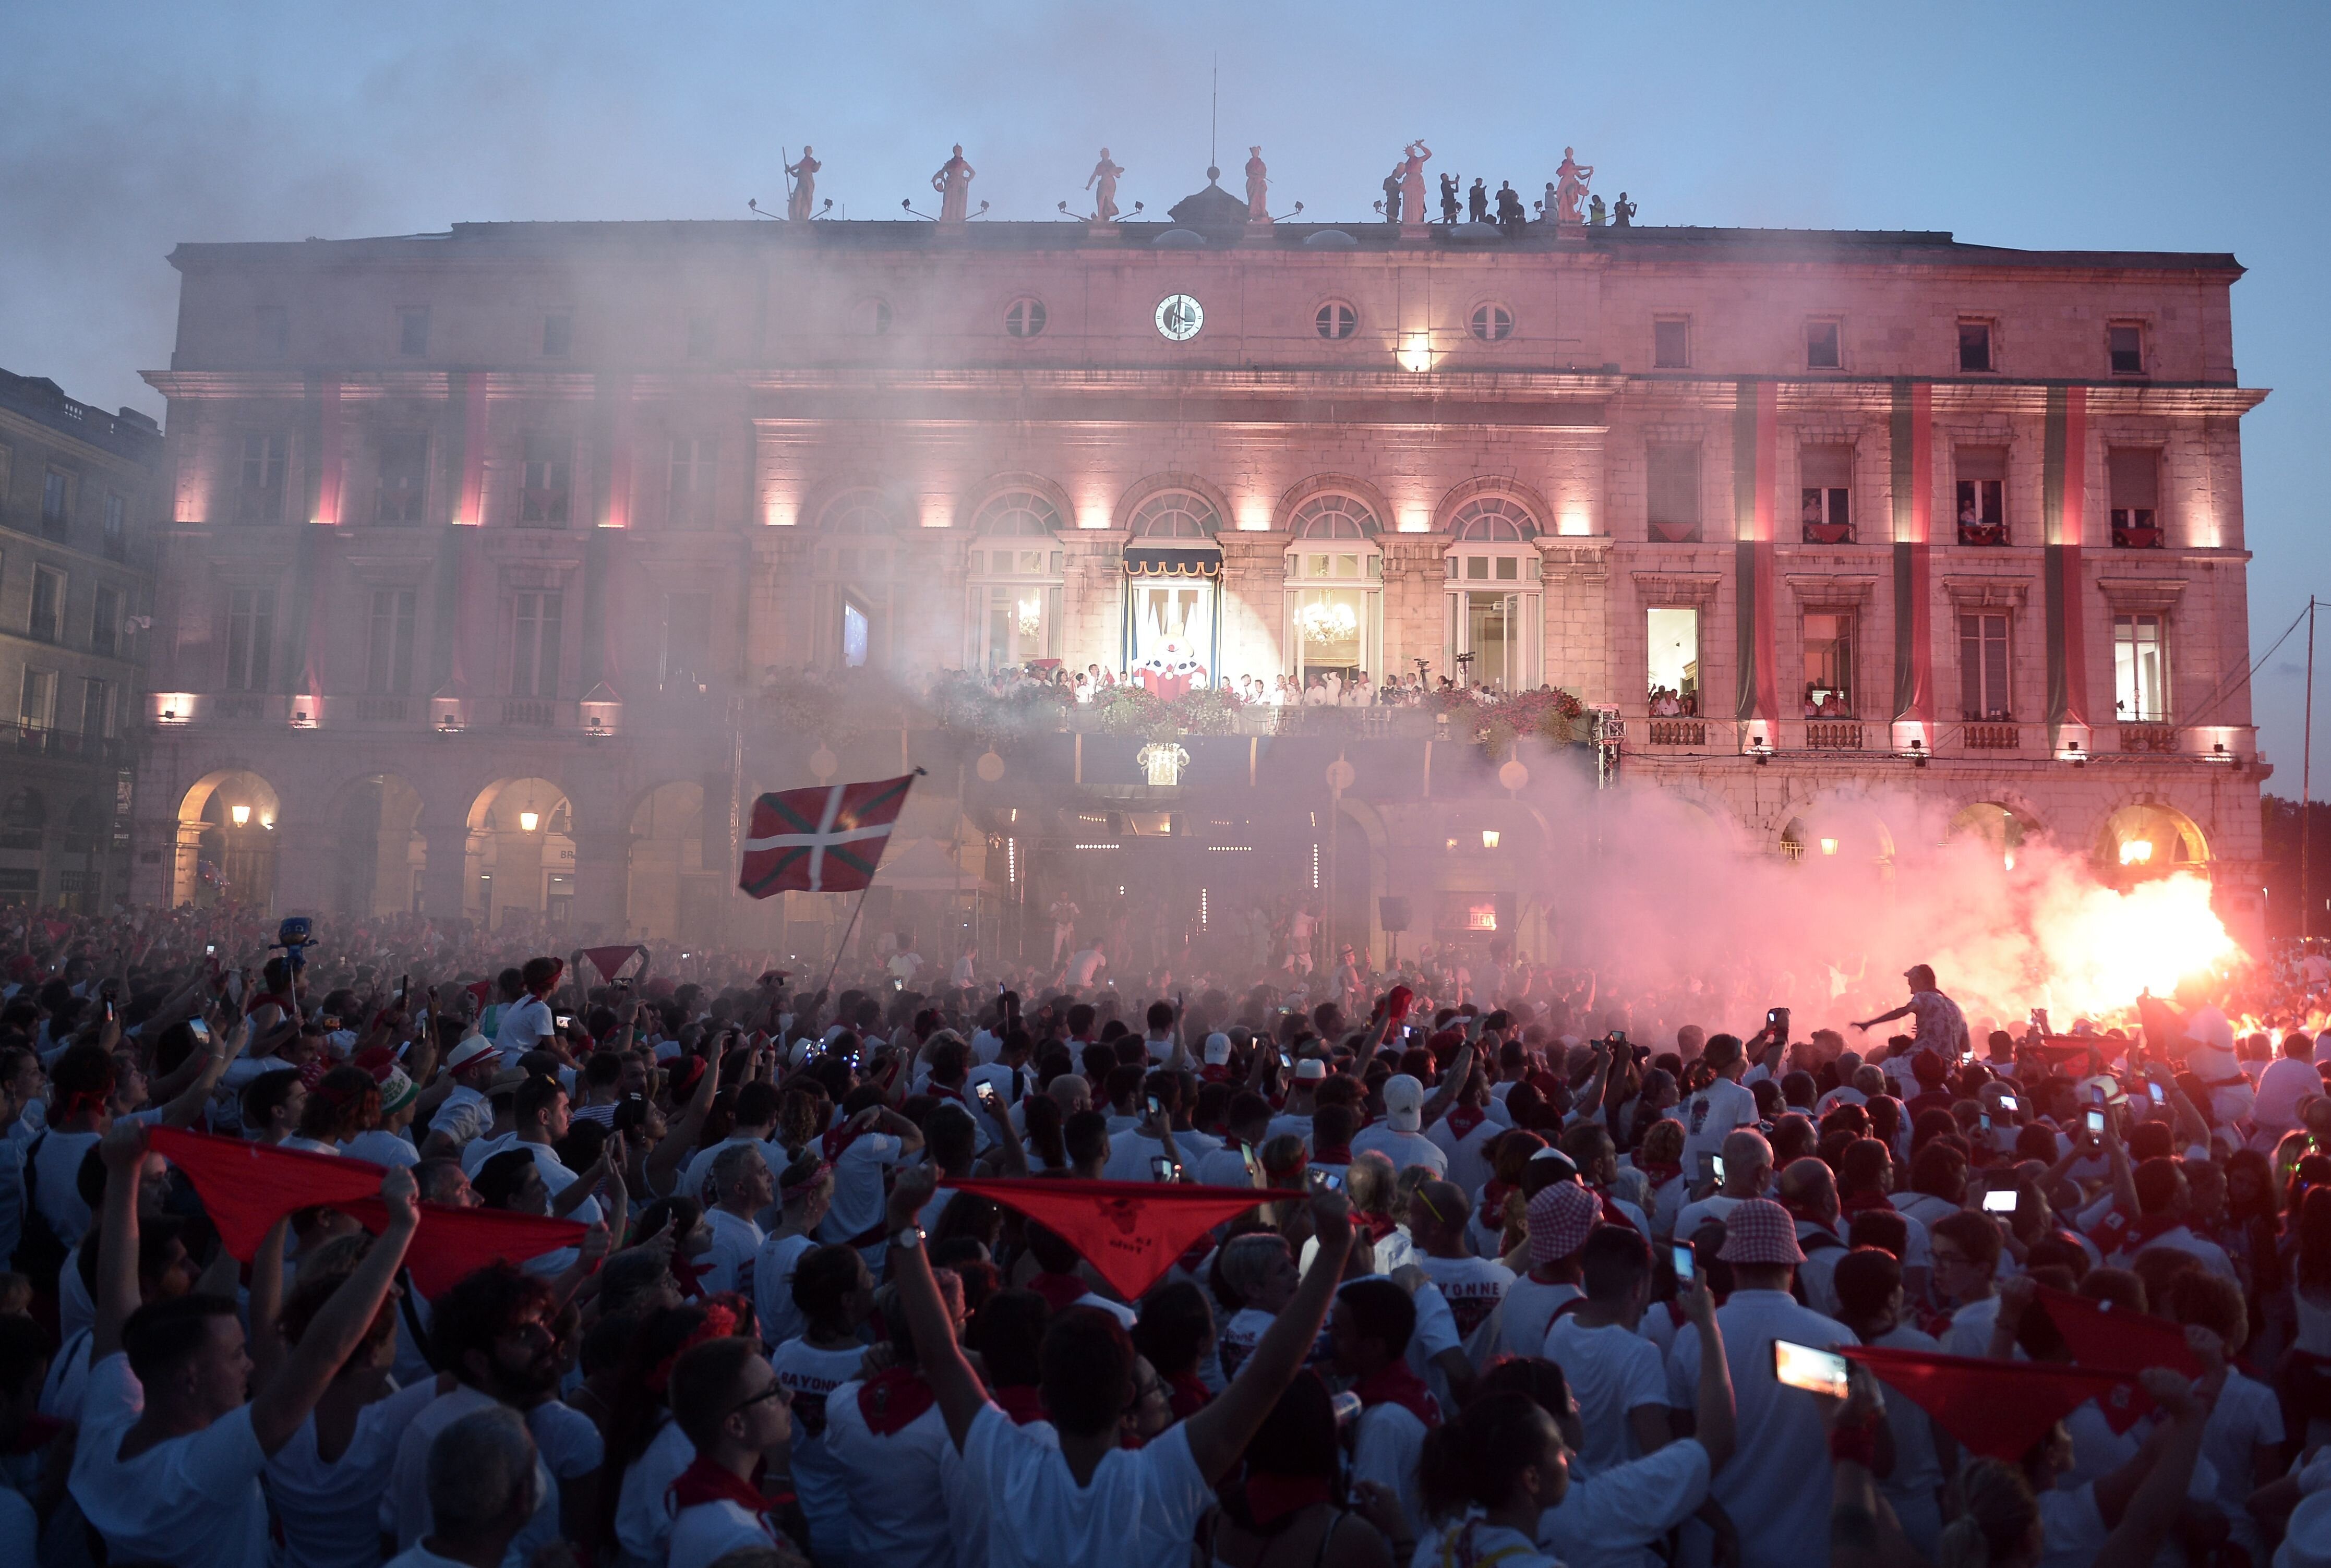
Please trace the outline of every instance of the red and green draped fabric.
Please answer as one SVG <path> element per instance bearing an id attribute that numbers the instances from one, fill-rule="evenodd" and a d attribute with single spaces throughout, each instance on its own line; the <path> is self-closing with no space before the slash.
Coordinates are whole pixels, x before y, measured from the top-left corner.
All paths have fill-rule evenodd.
<path id="1" fill-rule="evenodd" d="M 1779 717 L 1774 611 L 1774 555 L 1777 442 L 1777 382 L 1743 381 L 1737 384 L 1733 441 L 1737 594 L 1737 657 L 1740 674 L 1736 716 L 1740 722 L 1772 721 Z"/>
<path id="2" fill-rule="evenodd" d="M 2048 713 L 2051 750 L 2061 746 L 2064 728 L 2088 727 L 2088 685 L 2080 587 L 2086 475 L 2085 387 L 2050 387 L 2046 399 L 2042 508 L 2044 532 L 2044 577 L 2048 651 Z"/>
<path id="3" fill-rule="evenodd" d="M 1892 385 L 1890 432 L 1892 496 L 1895 654 L 1895 719 L 1931 726 L 1936 717 L 1930 601 L 1930 558 L 1933 489 L 1932 384 L 1897 378 Z"/>
<path id="4" fill-rule="evenodd" d="M 1137 1300 L 1208 1230 L 1259 1204 L 1289 1198 L 1285 1190 L 1102 1181 L 1041 1179 L 963 1180 L 943 1179 L 939 1186 L 982 1196 L 1035 1220 L 1059 1234 L 1128 1301 Z"/>
<path id="5" fill-rule="evenodd" d="M 739 888 L 757 899 L 785 890 L 846 891 L 863 889 L 871 884 L 917 772 L 889 779 L 766 794 L 755 800 L 743 855 Z"/>

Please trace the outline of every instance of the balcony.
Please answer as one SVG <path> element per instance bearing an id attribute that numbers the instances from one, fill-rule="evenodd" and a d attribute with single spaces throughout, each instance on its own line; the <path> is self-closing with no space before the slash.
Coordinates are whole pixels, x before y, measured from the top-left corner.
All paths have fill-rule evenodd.
<path id="1" fill-rule="evenodd" d="M 361 724 L 399 725 L 413 721 L 418 715 L 419 705 L 415 699 L 399 696 L 362 696 L 350 699 L 354 722 Z"/>
<path id="2" fill-rule="evenodd" d="M 1673 717 L 1653 717 L 1646 720 L 1646 743 L 1654 746 L 1674 746 L 1704 747 L 1707 744 L 1708 721 L 1700 718 Z"/>
<path id="3" fill-rule="evenodd" d="M 2174 755 L 2180 750 L 2176 726 L 2162 722 L 2124 722 L 2118 725 L 2119 750 L 2125 754 Z"/>
<path id="4" fill-rule="evenodd" d="M 1957 527 L 1958 542 L 1963 546 L 1993 547 L 2007 546 L 2010 542 L 2009 531 L 2003 520 L 1976 521 L 1962 518 Z"/>
<path id="5" fill-rule="evenodd" d="M 1832 523 L 1806 521 L 1802 525 L 1803 542 L 1808 544 L 1832 546 L 1854 544 L 1854 531 L 1851 523 Z"/>
<path id="6" fill-rule="evenodd" d="M 1860 750 L 1863 748 L 1863 725 L 1859 721 L 1831 719 L 1812 719 L 1805 722 L 1805 745 L 1809 750 Z"/>
<path id="7" fill-rule="evenodd" d="M 267 719 L 272 703 L 269 694 L 258 692 L 229 692 L 203 697 L 201 703 L 201 717 L 218 722 L 253 722 Z"/>
<path id="8" fill-rule="evenodd" d="M 550 699 L 527 699 L 510 698 L 501 702 L 500 723 L 506 727 L 548 728 L 557 725 L 559 704 Z"/>
<path id="9" fill-rule="evenodd" d="M 2164 531 L 2155 524 L 2155 514 L 2152 508 L 2112 508 L 2110 515 L 2112 546 L 2121 549 L 2157 549 L 2163 547 Z"/>
<path id="10" fill-rule="evenodd" d="M 2021 750 L 2022 727 L 2015 723 L 1997 720 L 1967 720 L 1964 726 L 1962 738 L 1965 749 L 1971 751 L 2008 752 Z"/>
<path id="11" fill-rule="evenodd" d="M 37 757 L 99 764 L 115 764 L 128 760 L 128 749 L 125 741 L 20 723 L 13 726 L 13 753 L 19 757 Z"/>

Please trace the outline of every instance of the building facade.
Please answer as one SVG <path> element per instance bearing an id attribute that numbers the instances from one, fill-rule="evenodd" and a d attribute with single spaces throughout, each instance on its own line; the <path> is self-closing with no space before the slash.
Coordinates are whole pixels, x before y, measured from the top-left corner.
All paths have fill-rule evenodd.
<path id="1" fill-rule="evenodd" d="M 163 433 L 149 417 L 126 408 L 112 415 L 68 397 L 52 382 L 0 371 L 0 691 L 14 696 L 14 724 L 0 759 L 0 903 L 52 905 L 90 912 L 128 897 L 137 742 L 147 720 L 142 670 L 152 612 L 154 523 L 159 512 Z"/>
<path id="2" fill-rule="evenodd" d="M 1116 750 L 1066 735 L 1025 752 L 903 719 L 808 734 L 760 695 L 774 673 L 982 670 L 1036 661 L 1171 679 L 1448 673 L 1511 691 L 1554 685 L 1608 714 L 1621 784 L 1687 797 L 1754 853 L 1894 852 L 1879 796 L 1907 791 L 2006 845 L 2042 832 L 2126 875 L 2206 869 L 2232 922 L 2256 925 L 2260 762 L 2250 725 L 2239 420 L 2261 397 L 2235 376 L 2229 255 L 2000 251 L 1936 233 L 1258 223 L 1213 185 L 1159 223 L 676 223 L 477 225 L 400 239 L 182 246 L 179 338 L 166 372 L 170 499 L 135 890 L 151 900 L 240 895 L 297 908 L 542 915 L 680 939 L 829 917 L 737 905 L 730 893 L 739 801 L 836 768 L 931 766 L 910 828 L 933 842 L 930 885 L 1020 910 L 1132 884 L 1080 840 L 1129 853 L 1124 811 L 1165 807 L 1164 839 L 1204 840 Z M 1355 841 L 1310 871 L 1346 940 L 1472 933 L 1466 887 L 1486 878 L 1526 907 L 1532 871 L 1444 861 L 1430 762 L 1386 753 L 1342 789 L 1287 751 L 1303 812 Z M 1386 930 L 1384 898 L 1420 887 L 1450 898 Z M 1263 721 L 1221 767 L 1261 791 Z M 1403 718 L 1365 738 L 1430 752 L 1440 732 Z M 1552 927 L 1509 911 L 1501 931 L 1550 943 Z M 1211 884 L 1174 894 L 1204 924 Z"/>

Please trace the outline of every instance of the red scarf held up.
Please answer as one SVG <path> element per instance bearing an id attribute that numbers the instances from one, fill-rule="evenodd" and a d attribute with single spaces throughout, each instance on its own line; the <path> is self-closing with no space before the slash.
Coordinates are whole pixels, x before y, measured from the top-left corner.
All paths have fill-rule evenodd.
<path id="1" fill-rule="evenodd" d="M 2099 1410 L 2113 1433 L 2120 1436 L 2154 1408 L 2155 1402 L 2136 1380 L 2145 1367 L 2165 1366 L 2188 1378 L 2199 1377 L 2203 1370 L 2178 1325 L 2157 1317 L 2116 1309 L 2110 1302 L 2097 1301 L 2042 1286 L 2037 1297 L 2079 1366 L 2120 1373 L 2128 1381 L 2109 1397 L 2098 1399 Z"/>
<path id="2" fill-rule="evenodd" d="M 1040 1389 L 1034 1385 L 1009 1385 L 994 1389 L 988 1397 L 1017 1425 L 1023 1426 L 1049 1420 L 1049 1415 L 1043 1404 Z"/>
<path id="3" fill-rule="evenodd" d="M 777 1534 L 770 1514 L 774 1500 L 765 1497 L 755 1484 L 699 1455 L 671 1483 L 667 1492 L 674 1514 L 691 1506 L 726 1502 L 734 1504 L 756 1518 L 774 1543 Z"/>
<path id="4" fill-rule="evenodd" d="M 1354 1385 L 1352 1391 L 1359 1396 L 1364 1409 L 1384 1403 L 1395 1404 L 1411 1411 L 1430 1430 L 1441 1423 L 1441 1411 L 1435 1398 L 1404 1359 L 1395 1359 Z"/>
<path id="5" fill-rule="evenodd" d="M 893 1367 L 861 1383 L 857 1395 L 858 1408 L 871 1432 L 885 1437 L 896 1435 L 934 1406 L 936 1394 L 917 1368 Z"/>
<path id="6" fill-rule="evenodd" d="M 1137 1300 L 1202 1234 L 1226 1220 L 1266 1202 L 1286 1200 L 1284 1190 L 1066 1179 L 969 1179 L 942 1178 L 940 1187 L 985 1197 L 1043 1223 L 1065 1240 L 1127 1300 Z"/>
<path id="7" fill-rule="evenodd" d="M 1861 1364 L 1882 1381 L 1904 1392 L 1970 1450 L 1979 1455 L 2016 1462 L 2064 1416 L 2089 1399 L 2106 1400 L 2124 1381 L 2118 1374 L 2091 1369 L 2042 1363 L 2002 1361 L 1881 1347 L 1840 1345 L 1837 1353 Z"/>

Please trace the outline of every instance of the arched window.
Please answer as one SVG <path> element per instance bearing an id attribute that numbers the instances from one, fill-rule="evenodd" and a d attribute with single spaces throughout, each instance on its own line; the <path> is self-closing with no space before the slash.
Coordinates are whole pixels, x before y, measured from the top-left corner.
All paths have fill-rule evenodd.
<path id="1" fill-rule="evenodd" d="M 1187 490 L 1165 490 L 1148 498 L 1137 509 L 1131 520 L 1130 533 L 1137 538 L 1205 541 L 1219 530 L 1220 517 L 1212 505 L 1203 498 Z"/>
<path id="2" fill-rule="evenodd" d="M 1299 505 L 1290 520 L 1290 531 L 1297 539 L 1318 540 L 1342 539 L 1358 540 L 1371 537 L 1380 531 L 1379 522 L 1366 504 L 1351 496 L 1329 492 L 1314 496 Z"/>
<path id="3" fill-rule="evenodd" d="M 1451 522 L 1451 538 L 1457 543 L 1521 543 L 1535 537 L 1539 531 L 1534 518 L 1519 502 L 1503 496 L 1479 496 L 1464 503 Z"/>
<path id="4" fill-rule="evenodd" d="M 975 532 L 989 536 L 1036 537 L 1054 536 L 1063 525 L 1057 507 L 1038 492 L 1026 489 L 1013 489 L 998 494 L 982 505 L 975 516 L 973 525 Z"/>
<path id="5" fill-rule="evenodd" d="M 893 531 L 893 521 L 880 495 L 872 489 L 857 489 L 843 493 L 827 505 L 822 517 L 826 532 L 836 535 L 861 537 L 888 535 Z"/>

